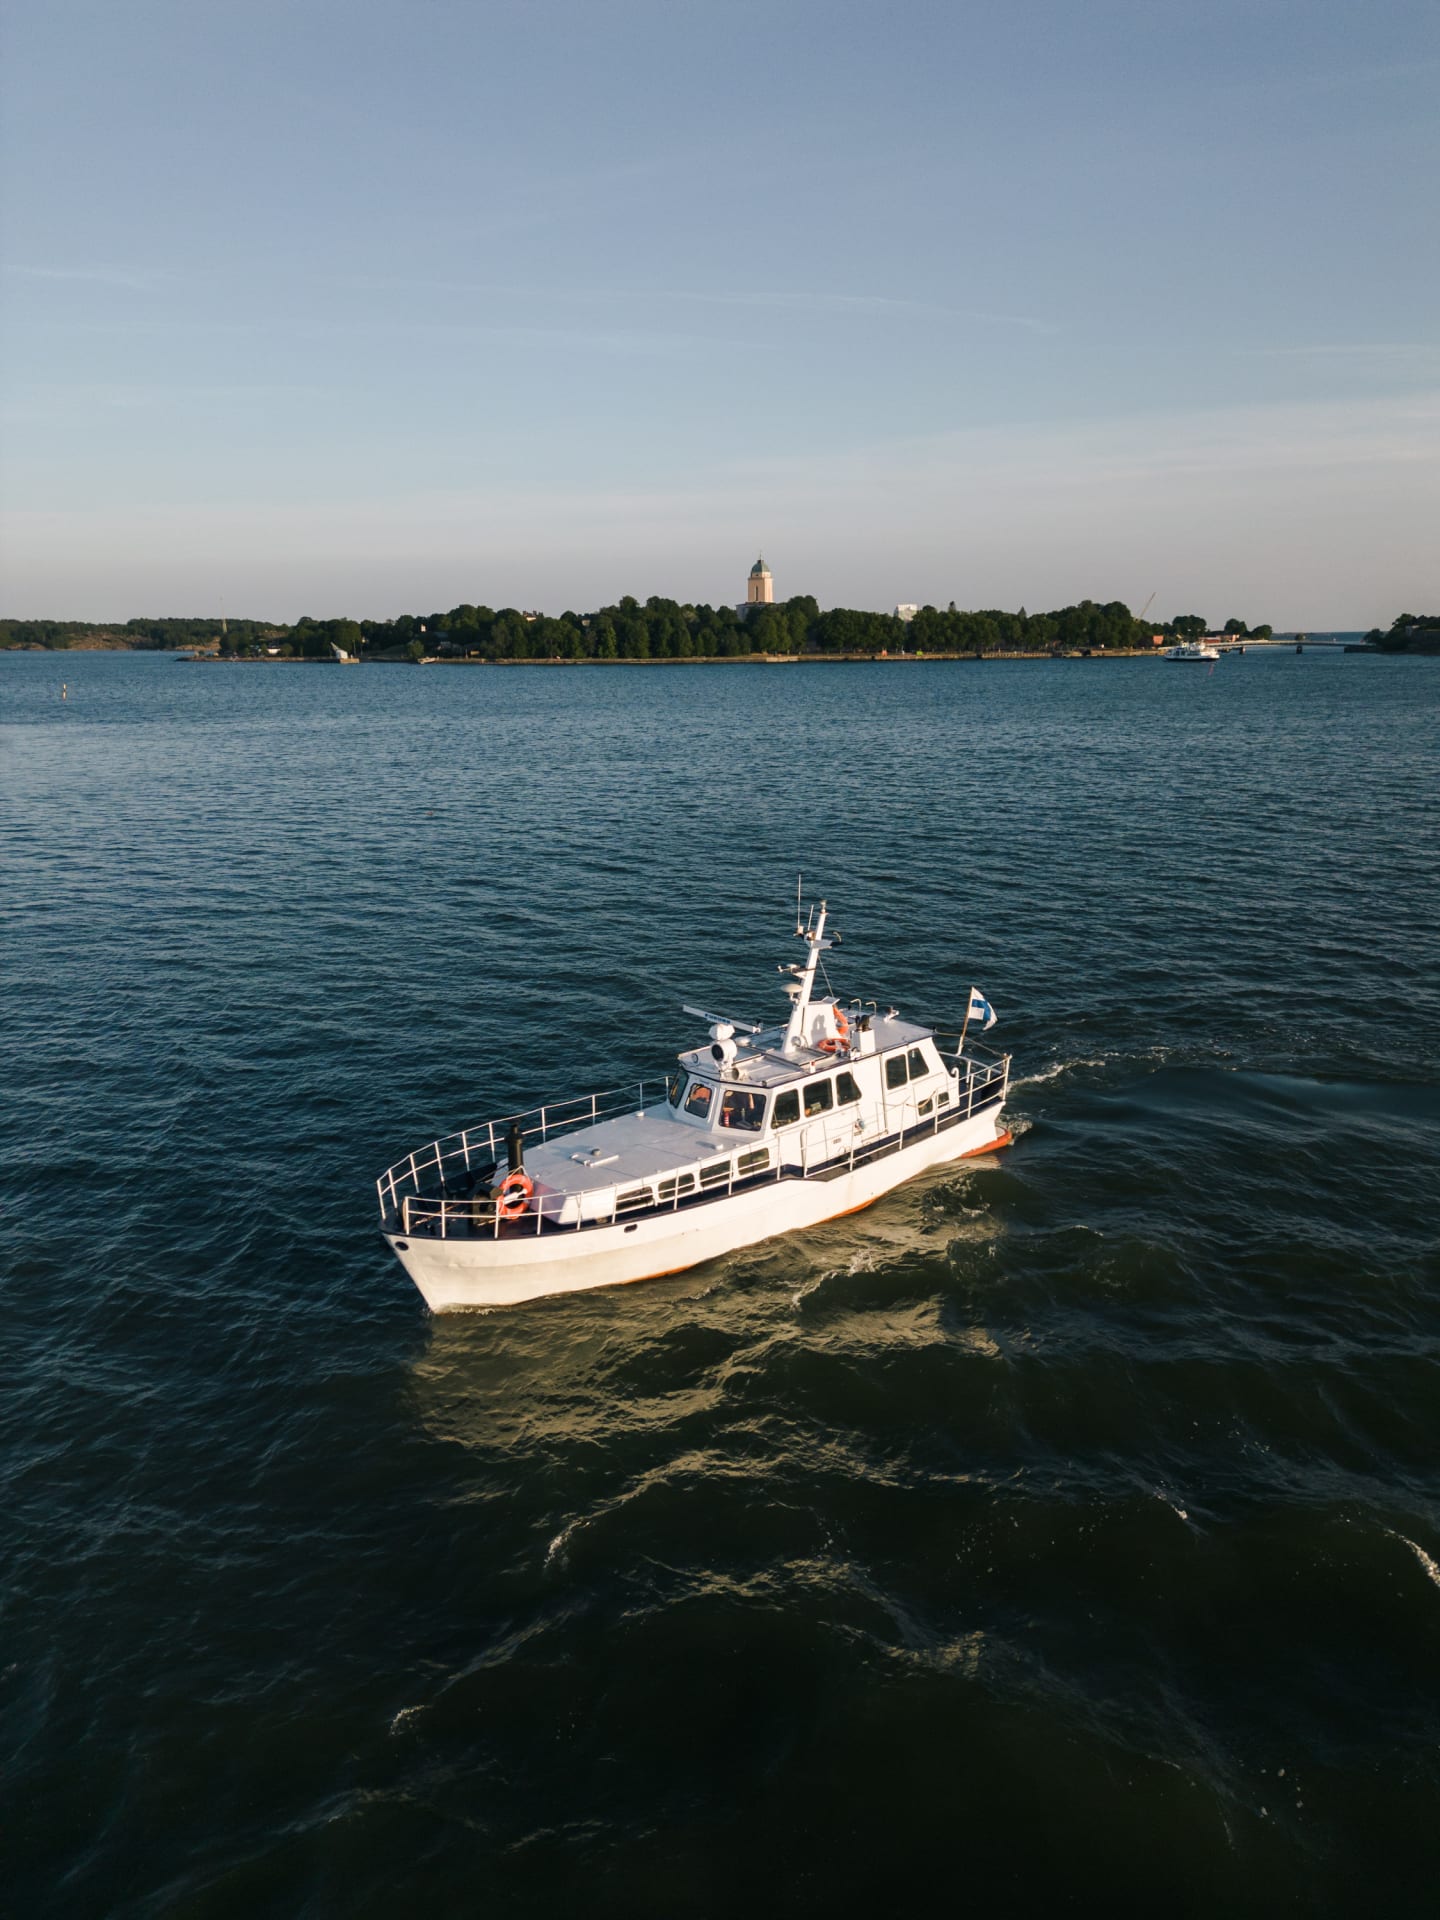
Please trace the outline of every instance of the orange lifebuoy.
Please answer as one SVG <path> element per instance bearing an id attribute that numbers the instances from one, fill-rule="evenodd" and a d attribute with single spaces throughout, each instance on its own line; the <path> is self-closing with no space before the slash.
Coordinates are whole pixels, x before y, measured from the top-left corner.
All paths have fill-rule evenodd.
<path id="1" fill-rule="evenodd" d="M 534 1189 L 534 1181 L 522 1170 L 517 1169 L 510 1172 L 501 1184 L 496 1197 L 496 1208 L 498 1216 L 503 1219 L 514 1219 L 523 1214 Z"/>
<path id="2" fill-rule="evenodd" d="M 838 1033 L 834 1039 L 828 1038 L 820 1042 L 819 1050 L 828 1053 L 835 1053 L 842 1050 L 848 1050 L 850 1039 L 850 1026 L 845 1010 L 837 1005 L 833 1009 Z"/>

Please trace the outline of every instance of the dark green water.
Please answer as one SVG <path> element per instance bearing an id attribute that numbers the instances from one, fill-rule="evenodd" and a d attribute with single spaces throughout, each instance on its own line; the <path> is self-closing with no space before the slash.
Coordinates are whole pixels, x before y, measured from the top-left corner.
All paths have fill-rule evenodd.
<path id="1" fill-rule="evenodd" d="M 1213 673 L 1144 661 L 708 670 L 221 669 L 139 657 L 0 658 L 4 1009 L 1 1806 L 9 1902 L 50 1915 L 827 1915 L 973 1906 L 984 1912 L 1430 1914 L 1440 1856 L 1440 943 L 1437 919 L 1440 662 L 1306 653 L 1226 659 Z M 1017 1060 L 1012 1152 L 902 1189 L 868 1213 L 668 1280 L 501 1313 L 433 1320 L 374 1234 L 372 1176 L 399 1152 L 478 1116 L 651 1071 L 694 1037 L 681 1000 L 774 1012 L 797 867 L 845 932 L 834 983 L 938 1019 L 981 983 Z"/>

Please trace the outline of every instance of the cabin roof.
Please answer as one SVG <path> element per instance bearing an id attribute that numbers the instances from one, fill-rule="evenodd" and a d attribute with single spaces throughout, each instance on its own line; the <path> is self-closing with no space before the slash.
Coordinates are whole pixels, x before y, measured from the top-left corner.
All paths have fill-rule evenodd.
<path id="1" fill-rule="evenodd" d="M 722 1083 L 708 1043 L 678 1054 L 679 1064 L 690 1071 L 724 1085 L 739 1085 L 767 1091 L 802 1081 L 825 1069 L 852 1063 L 853 1058 L 866 1059 L 871 1055 L 852 1056 L 799 1047 L 792 1055 L 780 1052 L 785 1029 L 777 1028 L 757 1035 L 736 1037 L 737 1054 L 735 1066 L 744 1070 L 738 1075 L 727 1073 Z M 931 1028 L 890 1015 L 871 1015 L 871 1025 L 876 1053 L 884 1053 L 934 1037 Z"/>

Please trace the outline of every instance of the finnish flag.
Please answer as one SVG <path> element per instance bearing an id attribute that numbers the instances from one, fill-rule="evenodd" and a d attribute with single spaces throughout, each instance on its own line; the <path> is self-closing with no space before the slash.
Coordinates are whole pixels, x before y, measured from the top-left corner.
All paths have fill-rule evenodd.
<path id="1" fill-rule="evenodd" d="M 989 1002 L 978 988 L 971 986 L 967 1019 L 968 1023 L 978 1023 L 983 1030 L 992 1027 L 996 1022 L 997 1017 Z"/>

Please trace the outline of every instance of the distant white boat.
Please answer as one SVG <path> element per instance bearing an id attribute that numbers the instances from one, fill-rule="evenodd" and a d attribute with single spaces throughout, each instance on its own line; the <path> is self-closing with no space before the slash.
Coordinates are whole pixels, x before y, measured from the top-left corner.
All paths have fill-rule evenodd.
<path id="1" fill-rule="evenodd" d="M 1201 662 L 1216 662 L 1220 657 L 1219 650 L 1200 641 L 1183 642 L 1164 651 L 1163 658 L 1174 661 Z"/>
<path id="2" fill-rule="evenodd" d="M 358 664 L 358 657 L 351 654 L 334 642 L 330 642 L 331 650 L 336 662 L 344 664 Z"/>

